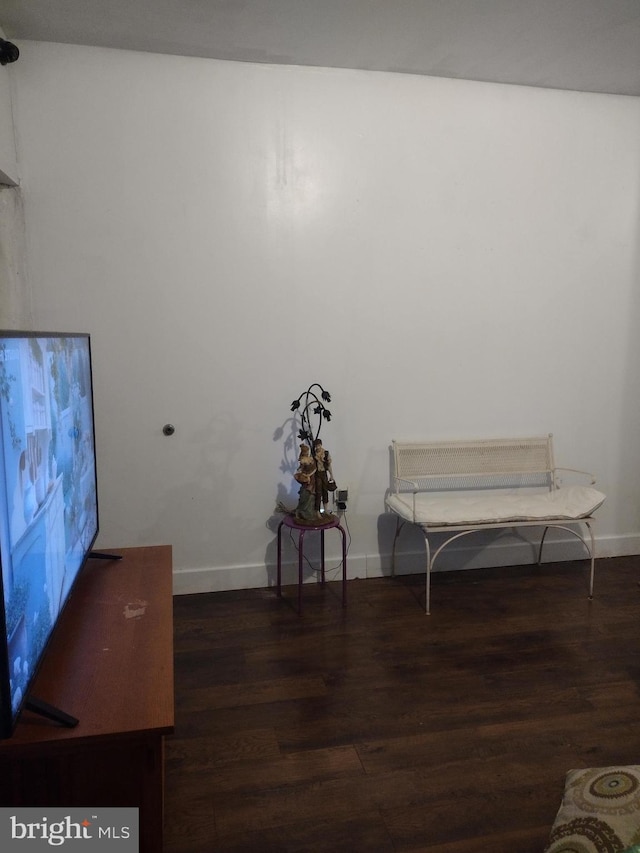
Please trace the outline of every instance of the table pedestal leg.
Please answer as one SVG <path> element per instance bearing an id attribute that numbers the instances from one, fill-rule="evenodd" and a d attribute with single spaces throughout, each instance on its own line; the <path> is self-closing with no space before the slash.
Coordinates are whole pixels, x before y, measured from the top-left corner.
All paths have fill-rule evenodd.
<path id="1" fill-rule="evenodd" d="M 277 535 L 277 596 L 281 598 L 281 562 L 282 554 L 281 533 L 284 522 L 282 520 L 278 526 Z"/>
<path id="2" fill-rule="evenodd" d="M 301 615 L 302 611 L 302 597 L 303 575 L 303 556 L 305 531 L 304 530 L 299 533 L 298 552 L 298 615 Z"/>
<path id="3" fill-rule="evenodd" d="M 339 525 L 337 529 L 340 531 L 342 539 L 342 606 L 346 608 L 347 582 L 347 559 L 346 536 L 344 529 Z"/>
<path id="4" fill-rule="evenodd" d="M 280 523 L 277 530 L 277 569 L 276 584 L 278 597 L 282 597 L 282 529 L 283 525 L 298 531 L 298 576 L 297 609 L 298 615 L 302 615 L 302 602 L 304 555 L 304 545 L 305 535 L 309 530 L 320 532 L 320 582 L 323 586 L 326 582 L 325 549 L 325 530 L 334 528 L 338 530 L 342 538 L 342 606 L 346 607 L 347 587 L 347 570 L 346 566 L 347 552 L 346 533 L 336 519 L 324 527 L 316 526 L 304 527 L 287 515 Z"/>

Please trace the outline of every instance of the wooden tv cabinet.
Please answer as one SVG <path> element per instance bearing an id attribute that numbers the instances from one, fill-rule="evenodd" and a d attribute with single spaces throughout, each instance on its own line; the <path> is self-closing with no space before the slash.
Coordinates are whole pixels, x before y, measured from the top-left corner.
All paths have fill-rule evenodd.
<path id="1" fill-rule="evenodd" d="M 139 808 L 141 852 L 158 853 L 162 850 L 163 797 L 163 739 L 174 727 L 172 560 L 170 545 L 115 550 L 123 559 L 116 561 L 89 559 L 63 613 L 33 687 L 33 695 L 80 720 L 76 728 L 68 728 L 24 710 L 11 738 L 0 741 L 0 806 L 133 806 Z"/>

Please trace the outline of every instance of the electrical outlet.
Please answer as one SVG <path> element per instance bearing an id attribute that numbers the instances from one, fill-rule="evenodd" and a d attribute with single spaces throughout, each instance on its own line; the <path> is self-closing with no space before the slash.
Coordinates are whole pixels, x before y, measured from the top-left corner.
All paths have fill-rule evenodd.
<path id="1" fill-rule="evenodd" d="M 336 505 L 337 509 L 341 511 L 345 511 L 347 507 L 348 497 L 348 489 L 344 488 L 342 489 L 337 489 L 335 493 L 336 497 Z"/>

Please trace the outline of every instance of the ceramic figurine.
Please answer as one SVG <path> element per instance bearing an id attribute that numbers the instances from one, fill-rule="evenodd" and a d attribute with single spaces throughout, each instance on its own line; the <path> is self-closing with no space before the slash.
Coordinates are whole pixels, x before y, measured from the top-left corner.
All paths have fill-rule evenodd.
<path id="1" fill-rule="evenodd" d="M 303 523 L 312 524 L 319 522 L 319 514 L 315 508 L 316 478 L 317 471 L 315 462 L 310 453 L 310 448 L 305 444 L 300 445 L 299 466 L 293 478 L 300 484 L 298 505 L 295 512 L 296 520 Z"/>
<path id="2" fill-rule="evenodd" d="M 333 478 L 331 457 L 328 451 L 324 449 L 321 441 L 318 437 L 313 443 L 314 456 L 316 468 L 315 507 L 317 513 L 323 511 L 327 515 L 332 515 L 329 511 L 329 492 L 336 490 L 336 484 Z"/>

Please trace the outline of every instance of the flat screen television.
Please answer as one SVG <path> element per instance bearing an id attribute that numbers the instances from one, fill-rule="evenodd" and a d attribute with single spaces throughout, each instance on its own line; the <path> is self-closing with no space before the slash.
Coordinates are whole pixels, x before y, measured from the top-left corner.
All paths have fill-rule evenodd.
<path id="1" fill-rule="evenodd" d="M 71 726 L 78 722 L 60 709 L 51 708 L 30 694 L 31 687 L 57 623 L 99 533 L 90 335 L 0 331 L 0 551 L 1 573 L 0 644 L 0 738 L 9 737 L 23 708 L 28 707 Z"/>

